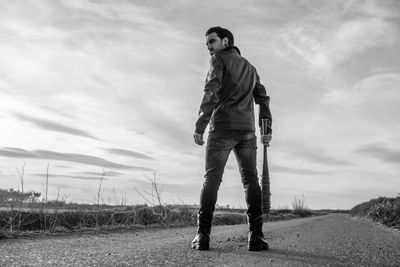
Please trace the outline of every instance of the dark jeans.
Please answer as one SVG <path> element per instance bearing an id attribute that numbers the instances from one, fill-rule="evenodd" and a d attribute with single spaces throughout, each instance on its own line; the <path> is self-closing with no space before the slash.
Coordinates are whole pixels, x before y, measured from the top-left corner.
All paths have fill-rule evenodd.
<path id="1" fill-rule="evenodd" d="M 212 217 L 217 199 L 218 190 L 222 180 L 223 172 L 231 150 L 233 149 L 238 163 L 241 177 L 245 192 L 245 198 L 248 208 L 247 213 L 250 221 L 258 216 L 262 215 L 261 191 L 258 179 L 256 165 L 256 137 L 254 132 L 244 131 L 228 131 L 222 133 L 210 132 L 207 142 L 206 153 L 206 169 L 205 180 L 200 197 L 199 224 L 211 224 Z"/>

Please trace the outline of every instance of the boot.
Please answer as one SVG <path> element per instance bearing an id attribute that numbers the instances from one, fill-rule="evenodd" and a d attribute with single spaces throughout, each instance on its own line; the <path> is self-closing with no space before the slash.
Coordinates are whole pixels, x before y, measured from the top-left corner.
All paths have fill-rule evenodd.
<path id="1" fill-rule="evenodd" d="M 211 229 L 211 221 L 212 220 L 203 218 L 201 215 L 198 215 L 198 220 L 197 218 L 198 226 L 197 233 L 193 241 L 192 242 L 192 248 L 199 250 L 209 250 L 210 235 Z"/>
<path id="2" fill-rule="evenodd" d="M 199 227 L 198 231 L 193 241 L 192 242 L 192 248 L 193 248 L 197 250 L 209 250 L 210 235 L 210 231 L 207 231 L 207 229 L 202 229 Z"/>
<path id="3" fill-rule="evenodd" d="M 248 251 L 255 251 L 268 250 L 269 248 L 267 241 L 264 238 L 262 231 L 263 220 L 262 216 L 259 216 L 254 219 L 250 220 L 249 218 L 249 223 L 248 244 Z"/>

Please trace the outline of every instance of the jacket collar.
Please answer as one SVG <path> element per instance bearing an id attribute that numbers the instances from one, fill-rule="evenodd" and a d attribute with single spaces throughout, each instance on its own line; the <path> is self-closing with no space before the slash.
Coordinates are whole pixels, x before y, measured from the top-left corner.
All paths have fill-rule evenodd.
<path id="1" fill-rule="evenodd" d="M 236 51 L 240 56 L 241 54 L 241 53 L 238 47 L 234 46 L 229 46 L 231 47 L 227 47 L 222 50 L 225 51 L 230 51 L 232 49 Z"/>

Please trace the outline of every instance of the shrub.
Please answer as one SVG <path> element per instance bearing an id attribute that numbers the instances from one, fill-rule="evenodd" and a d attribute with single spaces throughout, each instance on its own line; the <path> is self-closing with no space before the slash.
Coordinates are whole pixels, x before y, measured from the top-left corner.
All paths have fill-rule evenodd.
<path id="1" fill-rule="evenodd" d="M 292 203 L 293 211 L 293 213 L 302 217 L 307 217 L 312 215 L 312 214 L 306 206 L 305 199 L 303 195 L 302 198 L 296 197 Z"/>
<path id="2" fill-rule="evenodd" d="M 376 199 L 371 199 L 370 201 L 359 204 L 354 207 L 350 210 L 350 214 L 353 216 L 367 216 L 368 213 L 370 208 L 375 205 L 384 201 L 387 198 L 381 197 L 380 197 Z"/>
<path id="3" fill-rule="evenodd" d="M 350 214 L 354 216 L 363 216 L 368 217 L 375 221 L 382 223 L 388 226 L 400 227 L 400 196 L 396 198 L 390 198 L 380 197 L 376 199 L 373 199 L 367 202 L 362 203 L 352 208 Z"/>
<path id="4" fill-rule="evenodd" d="M 400 225 L 400 198 L 396 199 L 395 199 L 389 198 L 391 199 L 385 199 L 385 200 L 370 207 L 367 216 L 376 221 L 378 221 L 386 225 L 391 226 L 395 226 Z"/>
<path id="5" fill-rule="evenodd" d="M 186 206 L 182 206 L 184 207 L 174 208 L 169 211 L 167 219 L 169 223 L 169 224 L 176 225 L 196 225 L 197 223 L 197 212 L 193 210 Z"/>

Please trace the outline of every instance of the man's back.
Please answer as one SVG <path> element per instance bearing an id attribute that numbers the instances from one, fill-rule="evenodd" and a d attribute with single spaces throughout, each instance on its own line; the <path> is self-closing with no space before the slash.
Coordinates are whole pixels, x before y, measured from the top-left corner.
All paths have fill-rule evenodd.
<path id="1" fill-rule="evenodd" d="M 238 52 L 235 47 L 231 47 L 215 54 L 218 62 L 223 64 L 223 69 L 222 84 L 220 89 L 215 94 L 218 99 L 218 101 L 214 109 L 214 113 L 211 119 L 210 126 L 210 131 L 237 130 L 246 130 L 253 131 L 255 130 L 254 121 L 254 105 L 253 92 L 256 82 L 256 72 L 254 67 L 244 58 Z"/>
<path id="2" fill-rule="evenodd" d="M 200 114 L 196 126 L 196 132 L 203 133 L 206 126 L 210 121 L 210 131 L 224 131 L 228 130 L 255 131 L 254 112 L 254 101 L 260 105 L 260 115 L 271 117 L 268 109 L 269 114 L 261 113 L 266 110 L 262 105 L 268 105 L 269 97 L 266 95 L 265 88 L 260 84 L 258 75 L 255 68 L 244 58 L 240 54 L 239 49 L 234 46 L 231 46 L 214 54 L 211 58 L 210 63 L 210 69 L 207 76 L 205 87 L 205 94 L 200 109 Z"/>

